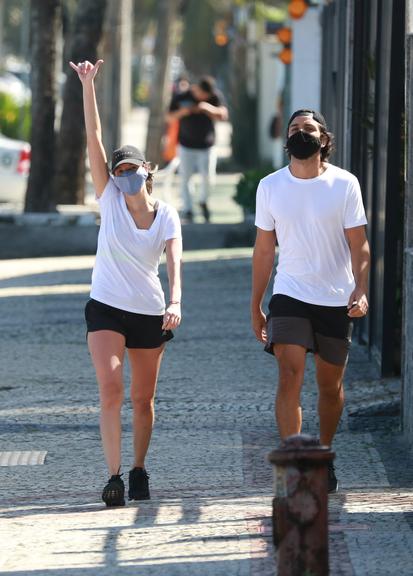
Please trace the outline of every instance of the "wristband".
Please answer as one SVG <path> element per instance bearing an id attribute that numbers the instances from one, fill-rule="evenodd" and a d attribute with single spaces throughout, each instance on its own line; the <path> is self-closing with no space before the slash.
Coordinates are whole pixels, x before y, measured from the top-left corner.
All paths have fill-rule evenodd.
<path id="1" fill-rule="evenodd" d="M 169 305 L 174 304 L 181 304 L 181 302 L 179 301 L 169 301 Z"/>

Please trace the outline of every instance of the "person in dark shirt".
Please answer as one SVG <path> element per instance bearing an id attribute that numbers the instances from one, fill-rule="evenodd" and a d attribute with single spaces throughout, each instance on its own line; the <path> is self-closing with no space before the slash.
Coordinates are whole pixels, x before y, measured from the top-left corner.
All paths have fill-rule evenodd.
<path id="1" fill-rule="evenodd" d="M 218 120 L 227 120 L 228 112 L 221 94 L 216 90 L 214 79 L 208 76 L 201 78 L 197 84 L 192 84 L 187 91 L 173 95 L 167 118 L 169 121 L 179 119 L 179 132 L 178 136 L 181 184 L 181 194 L 183 202 L 184 216 L 187 221 L 193 221 L 193 206 L 190 181 L 194 173 L 198 171 L 202 179 L 200 206 L 205 220 L 209 221 L 210 213 L 207 202 L 209 193 L 210 180 L 215 171 L 216 160 L 213 150 L 213 146 L 215 142 L 215 133 L 214 122 Z"/>

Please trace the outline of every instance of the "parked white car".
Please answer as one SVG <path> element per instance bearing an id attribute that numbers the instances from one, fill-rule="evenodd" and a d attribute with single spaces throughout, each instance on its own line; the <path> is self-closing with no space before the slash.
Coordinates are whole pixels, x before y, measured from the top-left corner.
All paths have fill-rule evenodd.
<path id="1" fill-rule="evenodd" d="M 31 151 L 30 144 L 26 142 L 12 139 L 0 134 L 0 202 L 13 202 L 20 203 L 24 201 L 27 185 L 27 181 L 30 168 Z"/>

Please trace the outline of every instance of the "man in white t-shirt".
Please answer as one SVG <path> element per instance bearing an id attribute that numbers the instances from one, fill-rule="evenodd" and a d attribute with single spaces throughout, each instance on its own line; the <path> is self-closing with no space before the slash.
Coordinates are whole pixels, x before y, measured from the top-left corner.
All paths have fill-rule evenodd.
<path id="1" fill-rule="evenodd" d="M 304 376 L 306 352 L 314 352 L 319 396 L 320 444 L 331 446 L 344 405 L 343 379 L 351 339 L 352 319 L 364 316 L 368 310 L 367 291 L 368 287 L 369 247 L 365 232 L 366 220 L 359 183 L 355 175 L 328 163 L 334 140 L 321 113 L 310 110 L 297 110 L 288 122 L 286 149 L 290 158 L 290 164 L 262 179 L 257 190 L 256 215 L 257 234 L 253 258 L 253 280 L 251 304 L 252 325 L 258 340 L 264 342 L 266 351 L 274 354 L 278 362 L 279 376 L 275 410 L 277 423 L 281 439 L 300 433 L 302 421 L 300 394 Z M 279 248 L 279 257 L 268 315 L 263 312 L 262 303 L 273 269 L 276 243 Z M 338 487 L 334 466 L 329 464 L 329 492 L 336 492 Z"/>

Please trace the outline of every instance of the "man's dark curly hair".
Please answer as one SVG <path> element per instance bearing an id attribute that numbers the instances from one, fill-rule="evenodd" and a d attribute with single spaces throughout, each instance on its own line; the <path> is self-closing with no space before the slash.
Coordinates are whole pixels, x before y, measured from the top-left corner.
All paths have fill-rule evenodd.
<path id="1" fill-rule="evenodd" d="M 328 131 L 327 123 L 323 115 L 319 112 L 314 110 L 308 109 L 299 109 L 294 112 L 291 116 L 288 122 L 287 127 L 287 132 L 286 137 L 288 140 L 288 133 L 291 122 L 298 116 L 312 115 L 313 119 L 320 125 L 320 130 L 326 137 L 326 142 L 325 146 L 321 148 L 321 161 L 328 161 L 330 156 L 334 150 L 334 137 L 333 133 Z"/>
<path id="2" fill-rule="evenodd" d="M 199 79 L 198 86 L 205 92 L 209 94 L 214 94 L 215 88 L 215 81 L 213 77 L 208 75 L 204 75 L 206 76 L 203 76 Z"/>

